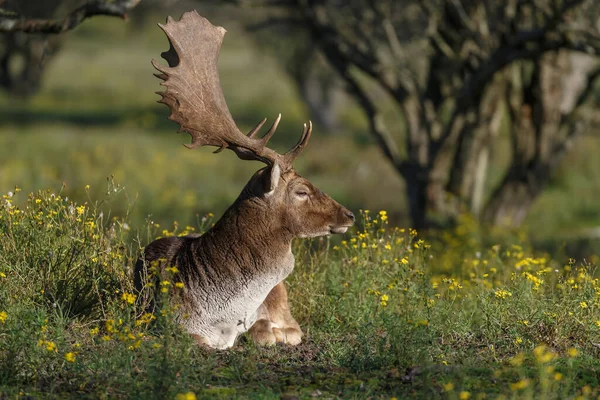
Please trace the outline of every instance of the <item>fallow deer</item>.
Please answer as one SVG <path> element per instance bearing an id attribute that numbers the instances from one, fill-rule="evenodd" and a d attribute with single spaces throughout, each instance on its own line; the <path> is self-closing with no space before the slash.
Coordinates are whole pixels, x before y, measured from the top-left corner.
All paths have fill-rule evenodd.
<path id="1" fill-rule="evenodd" d="M 170 49 L 160 55 L 168 62 L 168 67 L 152 61 L 166 91 L 157 93 L 163 97 L 158 101 L 169 105 L 171 112 L 169 118 L 180 125 L 180 130 L 191 134 L 192 142 L 186 147 L 217 146 L 217 151 L 230 148 L 242 160 L 258 160 L 267 165 L 254 174 L 237 199 L 212 228 L 202 235 L 161 238 L 148 245 L 135 267 L 136 287 L 141 290 L 148 274 L 147 266 L 154 262 L 160 262 L 160 270 L 176 265 L 183 286 L 178 321 L 199 342 L 215 348 L 230 348 L 239 335 L 248 330 L 253 341 L 266 345 L 281 342 L 295 345 L 301 342 L 302 330 L 290 312 L 284 280 L 294 269 L 294 257 L 290 249 L 293 238 L 307 238 L 345 232 L 354 223 L 354 215 L 299 175 L 291 165 L 306 146 L 312 131 L 311 123 L 305 124 L 299 143 L 283 155 L 265 146 L 276 130 L 281 114 L 263 137 L 257 134 L 267 119 L 262 121 L 246 135 L 238 129 L 227 107 L 219 81 L 217 63 L 225 29 L 214 26 L 195 11 L 184 13 L 179 22 L 168 17 L 166 25 L 158 24 L 169 39 Z"/>

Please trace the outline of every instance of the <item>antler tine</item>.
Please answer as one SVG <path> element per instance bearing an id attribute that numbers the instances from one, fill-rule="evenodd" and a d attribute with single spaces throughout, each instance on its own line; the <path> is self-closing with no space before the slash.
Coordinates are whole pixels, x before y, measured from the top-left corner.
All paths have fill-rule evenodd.
<path id="1" fill-rule="evenodd" d="M 267 120 L 267 118 L 265 118 L 257 124 L 253 129 L 248 132 L 247 136 L 250 138 L 254 138 L 256 135 L 256 134 L 262 127 L 266 122 Z"/>
<path id="2" fill-rule="evenodd" d="M 275 132 L 278 126 L 282 116 L 280 112 L 278 116 L 276 119 L 273 123 L 272 125 L 265 135 L 261 138 L 261 142 L 263 146 L 265 146 L 267 142 L 268 142 Z"/>
<path id="3" fill-rule="evenodd" d="M 246 135 L 238 129 L 227 106 L 219 81 L 217 64 L 220 48 L 226 31 L 222 28 L 214 26 L 196 12 L 184 13 L 179 21 L 169 18 L 166 24 L 160 26 L 167 36 L 170 46 L 169 50 L 161 54 L 169 65 L 163 66 L 153 59 L 153 65 L 160 72 L 155 75 L 162 80 L 161 85 L 167 89 L 160 94 L 162 98 L 159 102 L 166 104 L 172 110 L 169 118 L 180 125 L 179 131 L 184 131 L 190 134 L 192 141 L 185 147 L 192 148 L 207 146 L 217 147 L 216 153 L 226 149 L 234 151 L 241 159 L 262 161 L 268 165 L 279 164 L 282 170 L 290 170 L 293 161 L 301 152 L 310 136 L 312 128 L 311 124 L 303 130 L 302 137 L 295 147 L 283 155 L 267 147 L 267 143 L 276 131 L 281 119 L 280 113 L 265 135 L 259 138 L 259 132 L 267 120 L 262 120 Z"/>
<path id="4" fill-rule="evenodd" d="M 311 136 L 312 132 L 312 123 L 310 120 L 307 127 L 307 123 L 303 125 L 303 131 L 300 139 L 296 145 L 291 149 L 283 155 L 286 164 L 291 165 L 296 158 L 301 154 Z"/>

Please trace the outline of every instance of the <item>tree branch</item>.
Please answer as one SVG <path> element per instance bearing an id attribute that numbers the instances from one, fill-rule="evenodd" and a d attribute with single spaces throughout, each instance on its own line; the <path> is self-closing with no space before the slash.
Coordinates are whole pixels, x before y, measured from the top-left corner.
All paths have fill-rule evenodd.
<path id="1" fill-rule="evenodd" d="M 385 127 L 381 113 L 379 113 L 375 105 L 356 80 L 346 66 L 338 62 L 333 62 L 332 64 L 346 82 L 350 91 L 354 94 L 368 117 L 371 132 L 384 154 L 393 165 L 401 172 L 402 161 L 397 149 L 397 145 L 390 136 Z"/>
<path id="2" fill-rule="evenodd" d="M 458 98 L 457 109 L 468 107 L 470 105 L 478 102 L 483 89 L 490 80 L 493 75 L 514 61 L 526 59 L 534 59 L 549 51 L 564 49 L 581 52 L 594 55 L 600 55 L 600 47 L 586 43 L 582 43 L 573 40 L 566 35 L 559 35 L 559 37 L 553 40 L 546 37 L 548 33 L 542 30 L 520 32 L 515 41 L 499 47 L 479 69 L 464 83 L 460 94 Z M 528 43 L 538 45 L 533 47 L 527 46 Z"/>
<path id="3" fill-rule="evenodd" d="M 381 73 L 379 62 L 373 55 L 360 50 L 355 43 L 349 42 L 347 38 L 336 29 L 336 25 L 331 21 L 322 21 L 322 19 L 327 17 L 327 12 L 320 3 L 307 5 L 298 0 L 295 0 L 297 9 L 303 14 L 304 22 L 310 29 L 314 39 L 321 47 L 324 55 L 333 54 L 333 57 L 341 60 L 348 66 L 353 65 L 377 81 L 391 96 L 400 101 L 408 95 L 408 91 L 402 84 L 398 85 L 393 85 L 389 83 Z"/>
<path id="4" fill-rule="evenodd" d="M 135 7 L 141 0 L 132 0 L 118 1 L 114 3 L 99 0 L 87 3 L 73 11 L 63 19 L 59 20 L 41 19 L 22 19 L 0 18 L 0 32 L 6 33 L 11 32 L 58 34 L 71 30 L 88 18 L 98 15 L 113 16 L 120 17 L 126 20 L 128 11 Z"/>
<path id="5" fill-rule="evenodd" d="M 593 72 L 589 74 L 587 80 L 587 84 L 585 88 L 579 96 L 577 100 L 575 108 L 573 111 L 576 111 L 578 107 L 585 103 L 588 98 L 593 91 L 595 84 L 596 80 L 600 79 L 600 67 L 597 67 Z"/>
<path id="6" fill-rule="evenodd" d="M 302 26 L 302 22 L 300 19 L 292 17 L 272 17 L 253 24 L 248 25 L 246 29 L 250 32 L 254 32 L 260 30 L 272 28 L 274 26 Z"/>

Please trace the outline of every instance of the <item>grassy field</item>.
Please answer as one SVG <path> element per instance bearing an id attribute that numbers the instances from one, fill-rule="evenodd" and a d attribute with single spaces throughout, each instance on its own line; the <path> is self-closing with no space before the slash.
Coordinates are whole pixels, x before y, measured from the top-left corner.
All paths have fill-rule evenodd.
<path id="1" fill-rule="evenodd" d="M 599 226 L 600 158 L 594 156 L 599 139 L 591 134 L 579 140 L 544 194 L 538 199 L 521 232 L 485 231 L 466 215 L 454 229 L 425 235 L 408 229 L 403 184 L 369 139 L 361 112 L 352 105 L 343 113 L 347 135 L 331 136 L 317 127 L 308 148 L 296 165 L 299 172 L 352 211 L 364 210 L 358 228 L 344 237 L 295 242 L 296 269 L 287 281 L 294 314 L 307 335 L 300 346 L 257 347 L 244 337 L 230 351 L 210 351 L 196 346 L 174 325 L 169 307 L 151 317 L 136 308 L 131 269 L 140 249 L 156 237 L 203 231 L 225 210 L 260 164 L 241 161 L 227 152 L 212 156 L 209 149 L 189 151 L 181 146 L 189 137 L 175 134 L 176 126 L 166 119 L 167 107 L 155 104 L 159 87 L 149 62 L 168 47 L 162 33 L 151 24 L 134 29 L 113 19 L 92 19 L 69 35 L 59 56 L 49 64 L 42 91 L 25 103 L 3 93 L 0 102 L 0 399 L 9 398 L 282 398 L 438 398 L 461 399 L 494 398 L 598 398 L 600 391 L 600 287 L 595 238 L 580 247 L 581 231 Z M 273 143 L 281 151 L 296 141 L 302 123 L 310 118 L 295 89 L 272 55 L 261 54 L 239 26 L 222 14 L 215 21 L 228 29 L 220 63 L 222 85 L 233 115 L 243 130 L 282 111 L 284 118 Z M 494 175 L 499 177 L 507 155 L 494 153 Z M 179 289 L 165 284 L 167 292 Z"/>
<path id="2" fill-rule="evenodd" d="M 39 94 L 27 101 L 20 101 L 7 94 L 0 95 L 0 190 L 7 192 L 17 186 L 29 191 L 51 188 L 72 199 L 84 202 L 88 197 L 83 188 L 90 184 L 92 196 L 103 193 L 108 177 L 112 177 L 128 189 L 129 199 L 112 204 L 112 211 L 122 214 L 129 212 L 131 220 L 141 225 L 148 217 L 164 225 L 176 220 L 184 224 L 193 224 L 199 215 L 209 212 L 220 214 L 236 197 L 253 172 L 260 167 L 259 163 L 243 162 L 227 152 L 214 156 L 211 149 L 187 150 L 180 144 L 189 142 L 188 134 L 176 135 L 177 125 L 167 120 L 168 108 L 155 102 L 160 98 L 154 92 L 161 89 L 150 62 L 169 46 L 163 34 L 153 23 L 135 30 L 118 20 L 100 19 L 90 21 L 68 36 L 60 54 L 48 64 L 43 87 Z M 282 151 L 292 146 L 301 134 L 302 124 L 310 118 L 293 85 L 272 56 L 260 54 L 238 25 L 221 21 L 229 30 L 220 61 L 221 82 L 236 121 L 245 131 L 266 116 L 271 122 L 280 111 L 283 115 L 281 126 L 271 142 L 276 149 Z M 348 120 L 348 137 L 333 137 L 317 126 L 308 151 L 297 164 L 298 171 L 354 210 L 360 207 L 386 208 L 396 217 L 403 216 L 403 184 L 373 145 L 365 145 L 365 134 L 356 134 L 364 123 L 359 112 L 354 112 L 355 117 Z M 385 186 L 381 196 L 370 196 L 383 182 Z"/>
<path id="3" fill-rule="evenodd" d="M 132 266 L 141 244 L 155 237 L 205 230 L 211 224 L 211 215 L 199 219 L 199 225 L 165 230 L 157 226 L 133 227 L 121 216 L 106 217 L 96 205 L 120 195 L 121 188 L 113 186 L 107 199 L 80 205 L 49 191 L 28 194 L 14 191 L 3 195 L 0 207 L 0 390 L 5 398 L 31 397 L 148 398 L 340 398 L 595 398 L 600 395 L 600 283 L 594 264 L 533 253 L 518 233 L 496 234 L 494 243 L 483 240 L 474 223 L 467 218 L 454 230 L 427 242 L 415 231 L 389 227 L 387 212 L 362 211 L 364 229 L 339 238 L 294 242 L 297 267 L 288 280 L 292 310 L 307 335 L 298 347 L 280 346 L 260 349 L 244 338 L 229 351 L 210 351 L 197 346 L 173 324 L 173 304 L 150 316 L 137 308 L 132 286 Z M 160 284 L 162 292 L 181 290 L 168 282 Z M 22 197 L 28 198 L 24 207 L 13 205 Z"/>
<path id="4" fill-rule="evenodd" d="M 180 144 L 189 140 L 188 135 L 176 135 L 176 125 L 167 120 L 167 107 L 156 103 L 160 87 L 149 61 L 167 48 L 167 40 L 154 23 L 165 17 L 147 16 L 147 24 L 134 25 L 110 18 L 92 19 L 67 35 L 60 53 L 47 64 L 41 92 L 27 101 L 21 101 L 5 93 L 0 95 L 0 190 L 6 192 L 17 186 L 29 192 L 48 188 L 61 191 L 64 195 L 80 202 L 87 201 L 84 185 L 90 185 L 92 196 L 100 195 L 111 176 L 128 189 L 129 198 L 113 204 L 112 212 L 123 214 L 129 212 L 132 223 L 141 224 L 148 218 L 164 225 L 176 220 L 183 224 L 194 224 L 198 216 L 210 212 L 219 215 L 237 195 L 258 164 L 243 162 L 228 154 L 210 155 L 210 149 L 189 151 Z M 342 116 L 345 135 L 332 136 L 317 125 L 309 149 L 297 163 L 298 171 L 351 209 L 367 208 L 388 210 L 391 222 L 408 225 L 403 183 L 370 139 L 362 112 L 350 100 Z M 280 111 L 283 115 L 282 125 L 271 142 L 279 151 L 296 142 L 303 122 L 311 118 L 294 85 L 283 71 L 274 54 L 261 51 L 241 27 L 235 13 L 222 12 L 208 17 L 229 29 L 220 59 L 221 82 L 232 113 L 242 129 L 248 129 L 265 116 L 272 120 Z M 590 132 L 572 150 L 550 186 L 535 204 L 527 221 L 528 231 L 540 240 L 555 239 L 554 245 L 576 238 L 584 229 L 600 226 L 597 198 L 600 194 L 600 158 L 593 156 L 599 139 Z M 506 166 L 506 154 L 494 153 L 491 182 L 496 182 Z"/>

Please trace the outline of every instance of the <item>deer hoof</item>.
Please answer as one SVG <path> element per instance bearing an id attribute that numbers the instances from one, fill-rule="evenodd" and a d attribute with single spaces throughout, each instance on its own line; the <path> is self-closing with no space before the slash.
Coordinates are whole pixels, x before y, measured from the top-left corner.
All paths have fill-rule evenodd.
<path id="1" fill-rule="evenodd" d="M 258 320 L 252 328 L 250 332 L 253 341 L 259 345 L 266 346 L 270 346 L 275 345 L 277 341 L 275 335 L 272 330 L 270 321 L 266 320 Z"/>
<path id="2" fill-rule="evenodd" d="M 302 340 L 303 333 L 299 329 L 291 328 L 286 328 L 282 329 L 278 328 L 273 328 L 273 332 L 276 339 L 278 343 L 283 343 L 294 346 L 300 344 Z"/>

